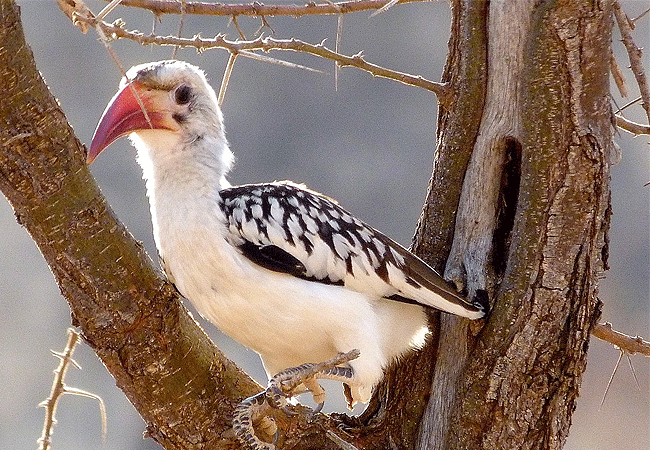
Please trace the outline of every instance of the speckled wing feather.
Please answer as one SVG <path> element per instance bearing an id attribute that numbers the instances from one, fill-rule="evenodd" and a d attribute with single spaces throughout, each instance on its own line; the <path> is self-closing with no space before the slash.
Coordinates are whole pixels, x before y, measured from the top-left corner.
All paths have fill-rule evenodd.
<path id="1" fill-rule="evenodd" d="M 354 217 L 329 198 L 290 181 L 232 187 L 221 191 L 222 206 L 230 233 L 229 241 L 252 261 L 268 269 L 319 282 L 337 284 L 376 297 L 382 297 L 437 308 L 451 312 L 464 311 L 462 315 L 480 317 L 483 313 L 480 306 L 471 304 L 464 299 L 427 264 L 392 240 Z"/>

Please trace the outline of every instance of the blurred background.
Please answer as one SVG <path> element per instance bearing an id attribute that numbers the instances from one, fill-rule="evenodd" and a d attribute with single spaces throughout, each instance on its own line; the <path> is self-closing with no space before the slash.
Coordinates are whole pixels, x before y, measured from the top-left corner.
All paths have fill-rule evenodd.
<path id="1" fill-rule="evenodd" d="M 408 247 L 423 202 L 432 167 L 437 106 L 435 97 L 424 90 L 377 78 L 355 69 L 342 69 L 335 91 L 333 63 L 307 56 L 276 52 L 271 55 L 326 71 L 324 75 L 238 58 L 223 106 L 227 135 L 238 160 L 229 180 L 235 184 L 290 179 L 337 198 L 345 208 Z M 7 202 L 2 197 L 0 207 L 0 449 L 36 449 L 45 410 L 36 406 L 49 395 L 53 370 L 59 362 L 48 351 L 64 349 L 70 312 L 37 248 L 23 228 L 18 225 Z M 650 254 L 649 211 L 650 149 L 648 136 L 634 139 L 622 131 L 615 139 L 621 150 L 621 162 L 612 169 L 612 216 L 610 268 L 601 283 L 600 297 L 604 303 L 602 320 L 612 322 L 620 331 L 650 339 L 650 305 L 649 284 Z M 54 0 L 18 0 L 28 41 L 42 73 L 80 139 L 88 145 L 103 109 L 115 92 L 121 75 L 93 31 L 83 36 L 59 10 Z M 632 355 L 631 359 L 639 386 L 624 355 L 604 402 L 600 405 L 620 352 L 610 345 L 592 338 L 588 362 L 566 450 L 636 450 L 650 448 L 650 380 L 648 359 Z M 366 12 L 345 16 L 341 51 L 348 55 L 363 50 L 369 62 L 438 80 L 446 58 L 450 13 L 445 1 L 398 6 L 373 18 Z M 100 395 L 107 402 L 108 436 L 102 442 L 100 413 L 95 401 L 66 395 L 60 403 L 53 440 L 53 449 L 159 449 L 154 441 L 142 438 L 144 424 L 90 348 L 80 343 L 74 357 L 84 370 L 70 369 L 65 383 Z M 96 161 L 92 170 L 106 197 L 122 221 L 151 254 L 155 256 L 147 199 L 133 150 L 124 138 Z M 335 46 L 336 17 L 269 18 L 276 37 L 294 37 Z M 224 352 L 264 385 L 265 374 L 256 354 L 231 342 L 208 324 L 205 328 Z M 218 88 L 229 55 L 223 51 L 208 51 L 201 55 L 190 49 L 179 51 L 177 57 L 201 66 Z M 114 42 L 114 47 L 125 66 L 172 57 L 172 48 L 145 48 L 130 42 Z M 235 39 L 237 31 L 225 18 L 187 17 L 184 36 L 201 32 L 206 38 L 222 32 Z M 153 22 L 151 13 L 120 7 L 107 18 L 110 22 L 122 16 L 129 27 L 150 33 Z M 648 48 L 649 17 L 638 20 L 635 37 L 639 46 Z M 160 34 L 176 34 L 179 17 L 164 16 L 155 31 Z M 624 9 L 634 18 L 650 6 L 649 1 L 624 1 Z M 260 20 L 239 17 L 239 24 L 248 37 L 255 36 Z M 621 67 L 629 64 L 617 36 L 615 47 Z M 330 409 L 345 411 L 339 397 L 327 402 Z M 96 14 L 106 3 L 92 0 L 87 4 Z M 634 87 L 632 74 L 626 73 L 630 89 Z M 630 114 L 630 118 L 643 121 L 643 116 Z"/>

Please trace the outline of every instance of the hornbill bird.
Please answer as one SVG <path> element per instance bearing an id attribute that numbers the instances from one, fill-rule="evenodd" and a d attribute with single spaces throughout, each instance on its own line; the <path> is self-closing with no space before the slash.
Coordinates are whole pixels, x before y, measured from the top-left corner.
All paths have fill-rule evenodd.
<path id="1" fill-rule="evenodd" d="M 466 300 L 425 262 L 380 232 L 360 221 L 330 198 L 289 181 L 231 186 L 225 178 L 234 160 L 224 133 L 222 116 L 215 93 L 201 70 L 183 61 L 169 60 L 138 65 L 130 69 L 107 107 L 96 130 L 87 157 L 89 163 L 118 138 L 127 134 L 137 150 L 137 159 L 143 171 L 152 218 L 154 239 L 166 276 L 203 316 L 229 336 L 260 354 L 268 376 L 314 361 L 328 361 L 339 353 L 358 349 L 354 355 L 298 382 L 291 395 L 309 390 L 321 405 L 325 395 L 315 378 L 332 378 L 343 382 L 348 403 L 367 402 L 389 363 L 415 346 L 415 342 L 427 325 L 426 308 L 432 308 L 476 320 L 485 314 L 482 304 Z"/>

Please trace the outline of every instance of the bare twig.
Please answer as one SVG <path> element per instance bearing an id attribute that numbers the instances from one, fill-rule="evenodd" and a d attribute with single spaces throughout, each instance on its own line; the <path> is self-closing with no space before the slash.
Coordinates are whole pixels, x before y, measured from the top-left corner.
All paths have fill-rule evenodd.
<path id="1" fill-rule="evenodd" d="M 634 23 L 637 21 L 642 18 L 650 12 L 650 9 L 647 9 L 638 16 L 632 19 L 631 20 L 632 23 Z"/>
<path id="2" fill-rule="evenodd" d="M 621 112 L 639 102 L 643 99 L 640 96 L 635 99 L 629 102 L 623 106 L 619 108 L 615 112 L 615 114 L 621 113 Z"/>
<path id="3" fill-rule="evenodd" d="M 399 0 L 390 0 L 389 2 L 373 13 L 372 13 L 370 17 L 374 17 L 385 12 L 399 2 Z"/>
<path id="4" fill-rule="evenodd" d="M 185 22 L 186 16 L 185 8 L 186 2 L 185 0 L 180 0 L 181 6 L 181 16 L 179 21 L 179 25 L 177 35 L 179 37 L 181 37 Z M 177 51 L 178 53 L 179 47 L 175 46 L 172 53 L 172 59 L 176 59 Z"/>
<path id="5" fill-rule="evenodd" d="M 237 18 L 237 16 L 232 16 L 231 20 L 235 27 L 238 32 L 241 39 L 246 40 L 246 37 L 240 27 Z"/>
<path id="6" fill-rule="evenodd" d="M 258 2 L 235 4 L 196 2 L 185 2 L 185 13 L 195 15 L 236 16 L 252 16 L 256 17 L 267 16 L 287 16 L 298 17 L 306 15 L 332 15 L 345 14 L 363 11 L 377 10 L 388 4 L 392 0 L 352 0 L 334 3 L 330 2 L 322 3 L 308 2 L 302 5 L 264 5 Z M 172 2 L 165 0 L 123 0 L 121 5 L 146 9 L 158 14 L 181 14 L 181 5 L 177 2 Z M 403 0 L 396 2 L 400 4 L 431 1 L 429 0 Z"/>
<path id="7" fill-rule="evenodd" d="M 100 408 L 102 423 L 102 436 L 106 436 L 106 414 L 103 400 L 95 394 L 75 388 L 68 387 L 64 383 L 64 379 L 70 364 L 80 369 L 80 366 L 71 358 L 80 335 L 70 327 L 68 330 L 68 340 L 64 351 L 60 353 L 59 352 L 51 351 L 53 355 L 60 359 L 59 365 L 54 371 L 55 376 L 49 397 L 38 405 L 45 408 L 46 412 L 42 434 L 38 441 L 39 446 L 39 450 L 48 450 L 51 446 L 51 437 L 54 425 L 56 423 L 55 414 L 59 399 L 65 394 L 72 394 L 92 398 L 98 401 Z"/>
<path id="8" fill-rule="evenodd" d="M 622 97 L 625 98 L 629 95 L 627 89 L 625 82 L 625 78 L 622 71 L 615 58 L 613 52 L 610 52 L 610 70 L 612 74 L 613 78 Z"/>
<path id="9" fill-rule="evenodd" d="M 121 2 L 121 0 L 111 0 L 109 4 L 101 10 L 99 14 L 96 16 L 97 20 L 104 20 L 104 18 L 118 6 Z"/>
<path id="10" fill-rule="evenodd" d="M 273 28 L 269 23 L 265 15 L 260 17 L 261 22 L 260 26 L 254 35 L 258 37 L 262 35 L 265 29 L 269 29 L 272 35 L 276 34 L 275 33 L 275 30 Z"/>
<path id="11" fill-rule="evenodd" d="M 629 354 L 627 353 L 626 352 L 626 357 L 634 379 L 638 391 L 641 392 L 641 388 L 638 379 L 636 372 L 632 363 L 632 361 Z"/>
<path id="12" fill-rule="evenodd" d="M 219 106 L 221 106 L 225 97 L 225 94 L 236 59 L 237 59 L 238 53 L 231 53 L 223 76 L 222 81 L 219 92 L 218 98 L 218 102 Z"/>
<path id="13" fill-rule="evenodd" d="M 634 337 L 624 334 L 613 329 L 611 323 L 603 323 L 597 324 L 592 331 L 592 334 L 596 337 L 604 341 L 609 342 L 628 354 L 633 354 L 640 353 L 650 358 L 650 342 L 645 341 L 639 336 Z"/>
<path id="14" fill-rule="evenodd" d="M 601 402 L 599 406 L 599 410 L 601 409 L 603 405 L 614 378 L 619 366 L 624 353 L 623 351 L 620 351 L 620 353 L 614 368 L 606 386 Z"/>
<path id="15" fill-rule="evenodd" d="M 274 58 L 250 51 L 245 50 L 238 53 L 240 55 L 244 57 L 273 64 L 291 68 L 295 69 L 299 69 L 315 73 L 323 74 L 327 72 L 320 70 L 316 69 L 302 65 L 286 61 Z"/>
<path id="16" fill-rule="evenodd" d="M 242 51 L 240 52 L 235 52 L 231 53 L 227 64 L 219 91 L 218 98 L 218 103 L 220 107 L 224 100 L 227 88 L 237 56 L 241 55 L 241 56 L 274 64 L 281 65 L 287 67 L 300 69 L 319 73 L 323 73 L 322 71 L 297 64 L 272 58 L 249 51 Z"/>
<path id="17" fill-rule="evenodd" d="M 436 94 L 442 103 L 449 103 L 452 95 L 451 88 L 448 84 L 430 81 L 422 77 L 392 70 L 367 62 L 361 54 L 350 56 L 343 55 L 329 49 L 322 44 L 311 44 L 295 39 L 276 39 L 269 37 L 261 37 L 257 39 L 248 41 L 230 41 L 220 34 L 213 38 L 202 38 L 198 35 L 190 39 L 170 36 L 163 37 L 159 36 L 144 35 L 143 33 L 127 30 L 118 25 L 98 21 L 93 18 L 87 18 L 78 17 L 78 21 L 99 27 L 109 36 L 116 39 L 129 39 L 144 45 L 151 45 L 191 47 L 201 51 L 213 48 L 221 48 L 233 53 L 239 53 L 246 50 L 261 50 L 266 52 L 272 50 L 293 51 L 311 54 L 335 61 L 341 67 L 354 67 L 368 72 L 375 76 L 391 79 L 407 85 L 420 87 Z"/>
<path id="18" fill-rule="evenodd" d="M 642 105 L 650 122 L 650 91 L 645 73 L 641 59 L 642 57 L 642 51 L 634 42 L 632 38 L 632 28 L 628 19 L 619 2 L 615 0 L 613 7 L 619 29 L 630 60 L 630 67 L 636 79 L 643 101 Z"/>
<path id="19" fill-rule="evenodd" d="M 633 122 L 619 114 L 616 114 L 615 117 L 616 122 L 616 126 L 632 134 L 637 135 L 650 135 L 650 126 Z"/>
<path id="20" fill-rule="evenodd" d="M 343 17 L 344 17 L 341 13 L 337 18 L 337 26 L 335 46 L 335 53 L 341 53 L 340 49 L 341 45 L 343 30 Z M 335 80 L 335 91 L 338 91 L 338 80 L 340 68 L 338 64 L 335 63 L 335 74 L 334 72 Z"/>
<path id="21" fill-rule="evenodd" d="M 341 53 L 340 49 L 340 45 L 342 40 L 343 26 L 343 14 L 339 13 L 337 19 L 337 25 L 335 45 L 335 53 Z M 335 63 L 334 73 L 335 91 L 338 91 L 338 82 L 340 67 Z M 340 11 L 340 7 L 335 3 L 331 0 L 323 0 L 328 4 Z"/>

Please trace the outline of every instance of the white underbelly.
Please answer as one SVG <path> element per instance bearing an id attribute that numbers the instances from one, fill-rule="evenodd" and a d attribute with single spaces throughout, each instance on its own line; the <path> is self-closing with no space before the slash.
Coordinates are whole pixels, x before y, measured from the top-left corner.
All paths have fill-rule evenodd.
<path id="1" fill-rule="evenodd" d="M 199 313 L 233 339 L 259 353 L 270 376 L 285 368 L 309 362 L 327 361 L 338 352 L 346 352 L 356 348 L 361 351 L 361 356 L 351 364 L 355 372 L 355 379 L 364 390 L 364 398 L 380 378 L 382 370 L 391 359 L 410 348 L 412 339 L 427 322 L 422 307 L 381 299 L 376 299 L 340 286 L 309 281 L 289 275 L 271 271 L 252 263 L 228 244 L 218 246 L 202 240 L 200 250 L 171 248 L 162 255 L 178 289 L 195 307 Z"/>
<path id="2" fill-rule="evenodd" d="M 272 371 L 312 361 L 321 361 L 331 358 L 345 343 L 346 338 L 354 343 L 353 335 L 371 335 L 376 327 L 374 314 L 365 296 L 342 289 L 337 286 L 311 282 L 271 271 L 244 261 L 235 265 L 210 264 L 211 268 L 204 276 L 196 275 L 206 267 L 193 269 L 186 263 L 180 274 L 173 272 L 178 288 L 203 316 L 229 336 L 260 354 L 267 365 L 283 367 L 266 367 Z"/>

